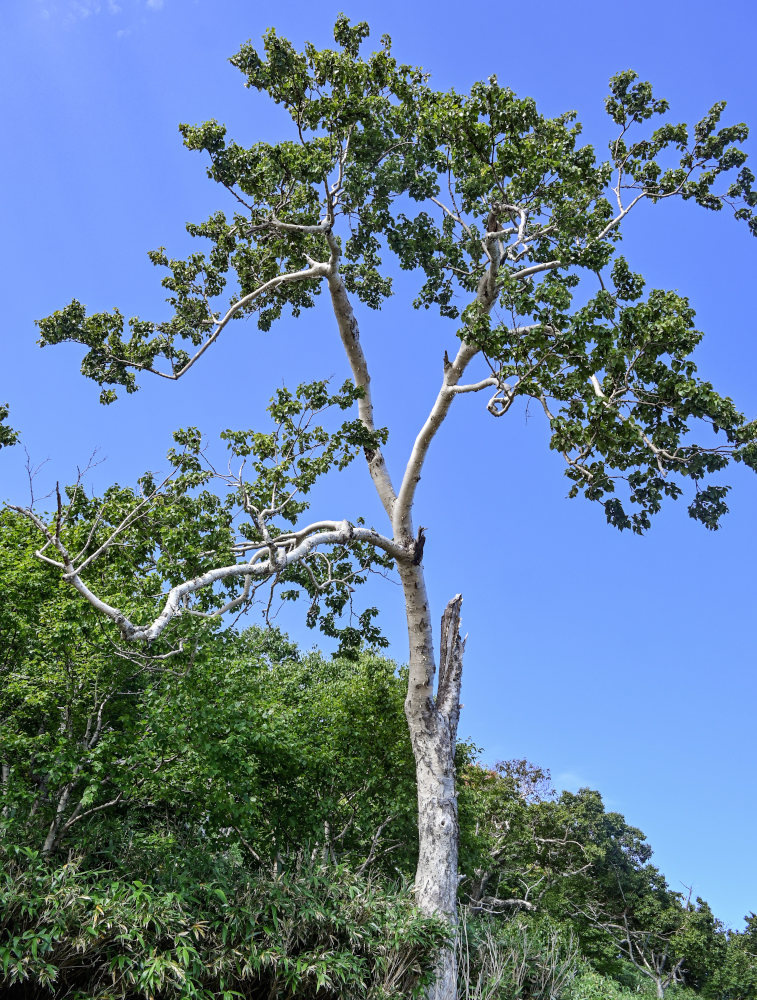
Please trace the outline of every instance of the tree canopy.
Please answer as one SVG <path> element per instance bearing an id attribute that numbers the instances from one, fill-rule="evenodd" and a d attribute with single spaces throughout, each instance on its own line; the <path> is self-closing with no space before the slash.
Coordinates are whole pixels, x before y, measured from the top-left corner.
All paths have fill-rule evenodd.
<path id="1" fill-rule="evenodd" d="M 611 124 L 608 160 L 581 143 L 574 112 L 550 120 L 492 77 L 464 94 L 433 91 L 428 74 L 395 61 L 387 35 L 368 58 L 360 54 L 369 27 L 339 17 L 334 33 L 338 49 L 298 51 L 271 28 L 261 54 L 248 42 L 232 60 L 244 75 L 246 86 L 265 92 L 292 117 L 292 140 L 240 147 L 217 121 L 180 127 L 187 147 L 210 157 L 209 176 L 229 191 L 237 208 L 186 228 L 211 247 L 182 260 L 156 249 L 150 259 L 163 270 L 172 316 L 168 321 L 126 320 L 119 311 L 89 315 L 77 301 L 40 323 L 41 344 L 76 341 L 89 348 L 81 370 L 103 386 L 103 402 L 114 400 L 116 386 L 135 392 L 140 371 L 174 379 L 182 377 L 230 322 L 253 314 L 264 331 L 287 309 L 295 315 L 312 306 L 336 266 L 353 299 L 376 310 L 392 292 L 392 269 L 398 266 L 418 276 L 417 308 L 436 308 L 467 347 L 465 363 L 476 355 L 485 363 L 489 413 L 502 416 L 517 398 L 536 401 L 545 411 L 552 432 L 551 447 L 563 454 L 574 490 L 602 503 L 610 523 L 643 531 L 664 496 L 680 496 L 680 479 L 693 481 L 690 514 L 713 528 L 724 511 L 724 487 L 701 485 L 731 457 L 754 464 L 754 426 L 697 374 L 691 354 L 701 337 L 686 297 L 659 289 L 645 290 L 645 282 L 617 252 L 623 220 L 640 203 L 679 198 L 713 211 L 729 209 L 757 233 L 757 193 L 742 145 L 749 132 L 744 124 L 721 126 L 722 100 L 692 127 L 668 120 L 668 103 L 629 70 L 612 79 L 606 107 Z M 375 434 L 367 397 L 360 410 L 364 434 Z M 713 434 L 694 444 L 685 437 L 702 421 Z M 381 454 L 367 438 L 375 478 Z M 366 390 L 365 375 L 356 372 L 356 386 Z"/>

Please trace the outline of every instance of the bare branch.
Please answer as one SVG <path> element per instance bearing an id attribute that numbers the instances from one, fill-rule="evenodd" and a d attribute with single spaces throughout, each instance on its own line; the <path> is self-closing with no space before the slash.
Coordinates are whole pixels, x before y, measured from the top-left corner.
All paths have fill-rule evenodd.
<path id="1" fill-rule="evenodd" d="M 531 275 L 548 270 L 554 270 L 563 265 L 558 259 L 553 261 L 532 265 L 511 274 L 508 277 L 512 279 L 522 279 Z"/>
<path id="2" fill-rule="evenodd" d="M 320 546 L 348 545 L 352 541 L 365 542 L 386 552 L 395 559 L 407 559 L 412 556 L 412 550 L 402 546 L 372 529 L 353 526 L 347 519 L 340 522 L 320 522 L 292 535 L 293 544 L 286 543 L 286 548 L 262 542 L 249 561 L 215 568 L 171 588 L 159 615 L 148 625 L 136 625 L 123 613 L 95 595 L 80 576 L 80 569 L 75 567 L 61 539 L 55 539 L 56 547 L 63 557 L 64 578 L 97 610 L 113 621 L 119 628 L 124 638 L 130 641 L 152 641 L 158 638 L 171 621 L 187 611 L 187 601 L 191 594 L 236 577 L 264 580 L 279 576 L 287 566 L 302 562 Z M 13 507 L 27 517 L 49 537 L 50 531 L 31 510 Z M 206 617 L 218 617 L 242 602 L 235 598 L 222 608 L 207 614 Z M 125 522 L 133 523 L 130 514 L 118 528 L 123 528 Z M 101 546 L 98 555 L 107 550 L 107 546 Z M 86 564 L 91 566 L 92 560 L 87 559 Z"/>
<path id="3" fill-rule="evenodd" d="M 467 341 L 462 341 L 455 358 L 445 370 L 442 384 L 428 417 L 417 436 L 407 463 L 393 513 L 393 530 L 395 538 L 404 538 L 412 535 L 412 525 L 411 514 L 417 486 L 421 476 L 421 471 L 431 443 L 447 414 L 455 395 L 455 389 L 469 362 L 480 351 L 477 346 Z"/>
<path id="4" fill-rule="evenodd" d="M 370 866 L 376 858 L 379 841 L 384 830 L 395 818 L 395 814 L 391 814 L 384 820 L 379 825 L 374 833 L 368 855 L 362 863 L 357 869 L 357 874 L 362 875 Z"/>
<path id="5" fill-rule="evenodd" d="M 498 385 L 497 379 L 493 377 L 490 377 L 473 384 L 463 385 L 462 386 L 458 385 L 450 387 L 450 391 L 454 394 L 482 391 L 485 388 L 493 387 Z"/>

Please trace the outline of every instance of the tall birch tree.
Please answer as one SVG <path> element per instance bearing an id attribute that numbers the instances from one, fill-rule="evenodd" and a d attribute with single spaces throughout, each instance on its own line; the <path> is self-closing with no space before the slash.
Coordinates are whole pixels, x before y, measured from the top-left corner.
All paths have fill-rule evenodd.
<path id="1" fill-rule="evenodd" d="M 250 87 L 269 96 L 291 119 L 291 139 L 240 146 L 217 121 L 181 126 L 185 146 L 207 156 L 209 176 L 226 190 L 228 209 L 186 228 L 204 249 L 179 260 L 160 248 L 149 254 L 168 293 L 168 320 L 125 319 L 120 311 L 90 314 L 77 300 L 39 323 L 42 345 L 73 341 L 87 347 L 82 372 L 101 385 L 104 404 L 148 374 L 170 381 L 187 378 L 232 324 L 249 318 L 266 331 L 286 312 L 308 322 L 305 311 L 318 308 L 317 337 L 339 336 L 350 377 L 338 391 L 321 381 L 278 392 L 271 405 L 273 431 L 228 431 L 225 436 L 236 466 L 222 473 L 205 462 L 201 435 L 192 429 L 179 432 L 171 457 L 176 474 L 160 485 L 147 475 L 126 506 L 103 508 L 86 534 L 77 528 L 75 488 L 50 520 L 27 508 L 44 539 L 39 552 L 132 643 L 164 643 L 178 617 L 222 614 L 248 604 L 261 588 L 309 596 L 309 619 L 348 647 L 364 636 L 377 639 L 371 608 L 354 624 L 343 619 L 353 588 L 371 568 L 395 569 L 401 581 L 409 640 L 409 678 L 405 710 L 417 768 L 419 848 L 415 890 L 420 909 L 456 920 L 458 822 L 454 764 L 464 641 L 459 634 L 461 595 L 451 597 L 436 638 L 424 573 L 424 532 L 415 519 L 417 486 L 438 432 L 463 393 L 482 397 L 482 417 L 501 418 L 529 403 L 543 413 L 551 432 L 550 446 L 563 457 L 572 497 L 581 494 L 600 505 L 609 525 L 642 533 L 665 499 L 688 495 L 688 514 L 713 529 L 726 509 L 726 486 L 715 475 L 733 459 L 757 466 L 757 426 L 697 374 L 691 354 L 701 338 L 688 299 L 672 291 L 651 289 L 617 251 L 627 215 L 677 198 L 711 210 L 730 210 L 757 234 L 755 177 L 745 165 L 746 125 L 721 125 L 722 101 L 692 127 L 668 120 L 668 106 L 629 70 L 610 80 L 608 154 L 582 144 L 574 113 L 548 118 L 491 76 L 465 93 L 434 90 L 427 73 L 395 61 L 387 35 L 374 53 L 362 54 L 369 27 L 340 15 L 334 29 L 335 49 L 296 48 L 270 29 L 260 50 L 246 43 L 232 60 Z M 391 471 L 382 452 L 389 432 L 373 404 L 370 361 L 360 340 L 360 316 L 386 301 L 398 266 L 419 281 L 414 307 L 439 312 L 439 386 L 403 467 Z M 166 589 L 154 616 L 138 617 L 108 602 L 99 583 L 111 553 L 135 534 L 155 551 L 155 573 Z M 349 522 L 337 511 L 307 522 L 308 493 L 318 478 L 362 456 L 386 516 L 383 528 Z M 211 544 L 202 545 L 202 519 L 183 535 L 169 513 L 179 497 L 204 489 L 215 476 L 229 489 L 221 506 L 208 503 Z M 453 951 L 441 955 L 435 996 L 449 1000 L 456 995 Z M 403 365 L 403 336 L 387 328 L 384 341 L 396 366 Z M 335 429 L 320 422 L 326 410 L 352 413 Z M 466 557 L 466 538 L 451 539 L 460 559 Z"/>

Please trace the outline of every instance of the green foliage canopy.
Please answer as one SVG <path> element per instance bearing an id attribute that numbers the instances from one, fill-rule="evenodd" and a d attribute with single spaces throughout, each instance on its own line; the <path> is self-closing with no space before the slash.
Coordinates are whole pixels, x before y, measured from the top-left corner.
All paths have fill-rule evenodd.
<path id="1" fill-rule="evenodd" d="M 630 70 L 613 77 L 605 104 L 613 129 L 607 159 L 581 143 L 573 112 L 549 119 L 492 77 L 462 94 L 434 90 L 426 73 L 395 61 L 387 35 L 376 52 L 362 54 L 369 27 L 340 15 L 334 29 L 336 49 L 296 48 L 272 29 L 265 34 L 262 53 L 247 42 L 233 59 L 249 87 L 267 94 L 291 119 L 292 139 L 241 146 L 216 121 L 180 126 L 185 145 L 210 157 L 209 176 L 232 194 L 237 208 L 186 228 L 210 248 L 176 260 L 160 248 L 149 255 L 165 274 L 170 319 L 126 321 L 119 311 L 89 315 L 77 300 L 39 323 L 42 345 L 74 340 L 87 348 L 82 371 L 102 386 L 104 403 L 115 398 L 113 386 L 136 391 L 141 370 L 174 378 L 181 377 L 232 320 L 255 314 L 259 328 L 267 331 L 286 308 L 296 315 L 315 305 L 325 277 L 323 259 L 338 267 L 349 294 L 376 310 L 392 291 L 392 272 L 397 266 L 418 276 L 417 308 L 434 308 L 454 323 L 458 335 L 479 349 L 497 386 L 489 410 L 501 416 L 517 398 L 536 401 L 550 421 L 551 447 L 564 455 L 572 490 L 602 503 L 609 523 L 642 532 L 665 496 L 678 497 L 687 479 L 695 485 L 689 513 L 712 529 L 725 509 L 726 486 L 705 482 L 733 459 L 756 464 L 755 425 L 697 374 L 690 355 L 701 338 L 688 300 L 672 291 L 650 289 L 617 251 L 623 220 L 641 201 L 653 205 L 675 197 L 717 212 L 727 207 L 757 233 L 757 193 L 742 145 L 749 132 L 744 124 L 721 125 L 724 102 L 718 102 L 692 127 L 668 119 L 668 105 Z M 699 425 L 701 442 L 686 437 Z"/>

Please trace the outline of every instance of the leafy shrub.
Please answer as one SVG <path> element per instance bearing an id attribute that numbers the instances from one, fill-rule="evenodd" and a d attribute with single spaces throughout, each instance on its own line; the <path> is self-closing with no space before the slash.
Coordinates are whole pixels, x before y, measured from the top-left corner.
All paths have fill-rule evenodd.
<path id="1" fill-rule="evenodd" d="M 635 986 L 623 985 L 615 979 L 601 974 L 595 970 L 587 963 L 583 963 L 578 973 L 570 983 L 565 993 L 564 1000 L 641 1000 L 651 1000 L 655 995 L 655 989 L 651 982 L 640 976 L 635 976 Z M 633 975 L 633 970 L 629 967 L 629 973 Z"/>
<path id="2" fill-rule="evenodd" d="M 0 985 L 7 1000 L 38 1000 L 64 996 L 73 1000 L 200 1000 L 242 998 L 378 998 L 416 994 L 428 981 L 435 951 L 445 938 L 442 925 L 417 914 L 408 891 L 336 866 L 303 861 L 279 875 L 238 869 L 223 880 L 187 881 L 186 888 L 166 889 L 106 871 L 85 871 L 75 859 L 53 869 L 35 851 L 0 849 Z"/>

